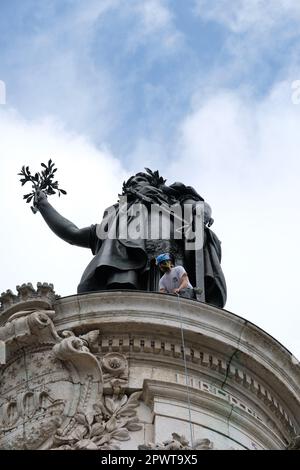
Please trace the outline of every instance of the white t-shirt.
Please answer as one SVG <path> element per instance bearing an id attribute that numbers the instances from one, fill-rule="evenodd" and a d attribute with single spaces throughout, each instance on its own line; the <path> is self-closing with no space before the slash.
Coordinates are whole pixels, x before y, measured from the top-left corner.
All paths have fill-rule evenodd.
<path id="1" fill-rule="evenodd" d="M 182 275 L 186 273 L 185 269 L 181 266 L 172 267 L 170 271 L 165 273 L 161 278 L 159 282 L 159 289 L 163 289 L 167 291 L 168 293 L 172 293 L 172 291 L 180 286 Z M 192 286 L 189 281 L 187 286 L 188 288 L 192 288 Z"/>

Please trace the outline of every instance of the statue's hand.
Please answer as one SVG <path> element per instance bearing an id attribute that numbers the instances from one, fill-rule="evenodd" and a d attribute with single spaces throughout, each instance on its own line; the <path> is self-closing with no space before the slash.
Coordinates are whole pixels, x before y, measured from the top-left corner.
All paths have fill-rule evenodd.
<path id="1" fill-rule="evenodd" d="M 40 190 L 37 190 L 34 197 L 34 206 L 38 209 L 42 203 L 43 201 L 47 200 L 47 197 L 44 191 Z"/>

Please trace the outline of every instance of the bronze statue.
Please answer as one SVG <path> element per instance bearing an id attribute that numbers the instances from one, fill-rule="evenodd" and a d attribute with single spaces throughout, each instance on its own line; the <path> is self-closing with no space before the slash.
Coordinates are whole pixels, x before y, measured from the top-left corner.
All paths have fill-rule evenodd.
<path id="1" fill-rule="evenodd" d="M 130 178 L 123 186 L 123 190 L 118 202 L 106 210 L 101 223 L 83 228 L 79 228 L 71 222 L 60 215 L 48 201 L 45 191 L 38 189 L 35 194 L 34 205 L 40 212 L 48 225 L 55 234 L 70 244 L 91 249 L 94 257 L 87 267 L 82 276 L 78 289 L 78 293 L 112 289 L 136 289 L 152 291 L 158 290 L 159 272 L 155 264 L 155 257 L 160 253 L 166 251 L 173 254 L 189 273 L 189 277 L 193 286 L 202 287 L 203 293 L 202 300 L 219 307 L 224 307 L 226 300 L 226 282 L 220 265 L 221 259 L 221 247 L 218 238 L 209 228 L 213 221 L 210 207 L 193 188 L 177 182 L 168 186 L 158 172 L 146 169 L 146 172 L 140 172 Z M 137 220 L 136 205 L 142 206 L 148 210 L 152 204 L 164 208 L 176 205 L 181 207 L 187 203 L 195 207 L 201 202 L 204 206 L 204 246 L 195 250 L 186 248 L 184 238 L 178 238 L 172 234 L 164 239 L 153 239 L 147 235 L 139 237 L 131 236 L 123 237 L 120 233 L 121 219 L 126 221 L 127 228 L 136 228 Z M 150 215 L 146 215 L 144 219 L 151 227 Z M 122 198 L 126 198 L 126 206 L 121 205 Z M 171 217 L 173 226 L 175 220 Z M 115 236 L 110 236 L 113 230 Z"/>

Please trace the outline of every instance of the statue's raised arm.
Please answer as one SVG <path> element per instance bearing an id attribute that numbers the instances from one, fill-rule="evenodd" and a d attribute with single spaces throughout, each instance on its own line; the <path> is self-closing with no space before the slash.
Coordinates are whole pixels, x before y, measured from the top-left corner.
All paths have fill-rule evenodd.
<path id="1" fill-rule="evenodd" d="M 39 190 L 35 193 L 34 204 L 37 208 L 52 231 L 59 237 L 65 241 L 73 245 L 76 245 L 80 247 L 90 248 L 90 236 L 91 228 L 89 227 L 84 228 L 80 229 L 73 223 L 59 214 L 49 202 L 48 202 L 46 194 L 43 191 Z"/>

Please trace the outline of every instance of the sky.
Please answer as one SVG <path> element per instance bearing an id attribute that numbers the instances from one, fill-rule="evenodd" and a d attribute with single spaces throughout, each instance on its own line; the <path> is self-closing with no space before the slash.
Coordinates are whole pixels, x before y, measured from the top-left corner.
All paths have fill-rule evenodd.
<path id="1" fill-rule="evenodd" d="M 0 0 L 0 170 L 1 256 L 0 293 L 26 282 L 51 282 L 60 296 L 75 294 L 82 273 L 93 255 L 89 250 L 74 247 L 55 237 L 38 214 L 34 215 L 24 201 L 17 174 L 24 163 L 37 172 L 41 163 L 52 158 L 58 167 L 57 177 L 68 194 L 60 199 L 52 195 L 50 200 L 57 210 L 80 227 L 100 222 L 104 209 L 117 201 L 124 179 L 146 167 L 159 170 L 169 183 L 180 181 L 193 186 L 212 207 L 215 222 L 212 228 L 222 242 L 222 265 L 228 288 L 227 309 L 249 320 L 272 335 L 300 359 L 299 241 L 300 237 L 299 207 L 300 143 L 300 2 L 291 0 L 114 0 Z"/>

